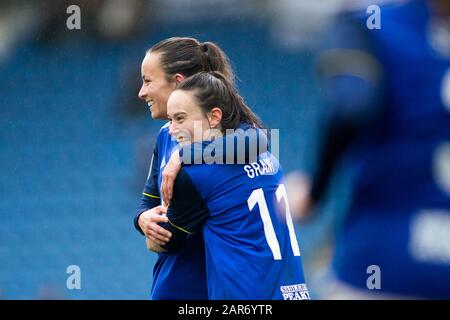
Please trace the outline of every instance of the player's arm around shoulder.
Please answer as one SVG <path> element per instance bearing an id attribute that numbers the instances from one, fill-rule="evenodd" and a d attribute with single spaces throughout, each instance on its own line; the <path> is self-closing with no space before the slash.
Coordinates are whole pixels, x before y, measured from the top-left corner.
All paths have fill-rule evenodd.
<path id="1" fill-rule="evenodd" d="M 163 245 L 168 241 L 172 235 L 171 232 L 158 225 L 158 223 L 163 223 L 168 222 L 168 218 L 165 215 L 168 209 L 162 206 L 158 206 L 144 212 L 140 215 L 139 222 L 140 227 L 143 231 L 146 237 L 146 244 L 148 249 L 155 252 L 162 252 L 165 250 L 159 247 Z"/>
<path id="2" fill-rule="evenodd" d="M 173 195 L 171 203 L 167 209 L 167 217 L 168 221 L 163 223 L 159 223 L 160 226 L 171 232 L 172 236 L 170 239 L 162 248 L 170 252 L 178 250 L 182 245 L 185 238 L 189 235 L 193 235 L 201 232 L 203 226 L 210 213 L 205 201 L 202 197 L 195 184 L 188 173 L 186 168 L 182 167 L 174 183 L 173 191 Z"/>

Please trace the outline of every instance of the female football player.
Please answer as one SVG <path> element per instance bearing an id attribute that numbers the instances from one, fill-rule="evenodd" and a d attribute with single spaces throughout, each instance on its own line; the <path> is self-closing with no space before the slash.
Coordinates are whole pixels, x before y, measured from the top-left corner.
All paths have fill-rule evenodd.
<path id="1" fill-rule="evenodd" d="M 247 164 L 212 164 L 184 165 L 179 172 L 173 187 L 173 198 L 167 210 L 167 221 L 159 224 L 172 233 L 172 237 L 160 248 L 169 252 L 178 252 L 186 247 L 186 237 L 202 234 L 205 240 L 208 299 L 277 299 L 292 300 L 309 299 L 309 294 L 304 280 L 299 249 L 290 213 L 281 171 L 277 159 L 268 152 L 259 155 L 257 161 Z M 170 122 L 169 130 L 171 135 L 184 144 L 203 142 L 217 138 L 217 131 L 226 134 L 231 129 L 250 127 L 258 127 L 260 123 L 257 117 L 246 105 L 227 78 L 218 72 L 201 72 L 184 80 L 170 95 L 167 112 Z M 204 133 L 200 135 L 194 133 L 199 126 Z M 283 208 L 284 215 L 277 213 L 279 207 Z"/>
<path id="2" fill-rule="evenodd" d="M 143 61 L 141 70 L 143 83 L 138 96 L 147 102 L 153 119 L 167 120 L 167 101 L 170 94 L 184 78 L 205 70 L 209 71 L 216 70 L 224 74 L 231 83 L 234 77 L 227 57 L 217 45 L 211 42 L 202 43 L 192 38 L 170 38 L 160 42 L 147 51 Z M 152 299 L 207 299 L 204 246 L 202 234 L 187 237 L 184 247 L 176 253 L 160 253 L 154 268 L 154 278 L 152 290 Z M 165 215 L 166 209 L 161 205 L 165 199 L 159 195 L 162 178 L 161 172 L 178 142 L 170 137 L 168 123 L 160 129 L 153 151 L 153 155 L 149 173 L 144 189 L 140 205 L 134 220 L 135 228 L 146 236 L 147 246 L 152 250 L 170 238 L 171 234 L 163 228 L 159 227 L 157 223 L 167 221 Z M 248 139 L 258 141 L 257 155 L 267 149 L 267 140 L 264 134 L 259 134 Z M 249 150 L 245 149 L 243 153 L 244 161 L 248 162 L 253 157 Z M 222 157 L 229 155 L 223 149 Z M 191 162 L 199 159 L 194 157 Z M 216 156 L 222 156 L 217 152 Z M 201 161 L 205 160 L 200 156 Z"/>
<path id="3" fill-rule="evenodd" d="M 142 86 L 139 93 L 139 98 L 147 102 L 153 119 L 167 120 L 167 101 L 170 94 L 183 79 L 198 72 L 214 70 L 219 71 L 232 81 L 233 73 L 227 57 L 217 45 L 211 42 L 200 43 L 197 39 L 176 37 L 161 41 L 148 50 L 142 62 Z M 207 299 L 204 246 L 202 235 L 187 237 L 184 247 L 175 254 L 167 253 L 160 253 L 154 268 L 153 275 L 152 299 Z M 140 205 L 134 220 L 135 228 L 146 236 L 149 246 L 155 245 L 162 240 L 168 240 L 171 235 L 156 224 L 166 220 L 159 190 L 161 178 L 161 171 L 177 143 L 169 137 L 168 125 L 164 125 L 159 132 L 153 151 L 153 155 L 147 180 L 144 189 Z"/>

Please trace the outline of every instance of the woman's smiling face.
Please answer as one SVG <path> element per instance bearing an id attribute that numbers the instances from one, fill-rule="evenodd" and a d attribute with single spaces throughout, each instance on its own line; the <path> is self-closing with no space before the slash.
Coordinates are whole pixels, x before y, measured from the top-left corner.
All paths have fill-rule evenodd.
<path id="1" fill-rule="evenodd" d="M 142 84 L 139 94 L 139 98 L 146 101 L 148 105 L 153 119 L 167 119 L 167 102 L 170 95 L 176 87 L 176 80 L 168 82 L 166 75 L 161 66 L 160 59 L 162 54 L 155 52 L 148 52 L 144 58 L 141 66 Z"/>
<path id="2" fill-rule="evenodd" d="M 185 144 L 202 141 L 207 138 L 205 135 L 209 132 L 210 126 L 208 119 L 197 102 L 193 91 L 175 90 L 169 97 L 167 105 L 167 115 L 171 123 L 169 131 L 172 136 L 177 139 L 178 143 Z"/>

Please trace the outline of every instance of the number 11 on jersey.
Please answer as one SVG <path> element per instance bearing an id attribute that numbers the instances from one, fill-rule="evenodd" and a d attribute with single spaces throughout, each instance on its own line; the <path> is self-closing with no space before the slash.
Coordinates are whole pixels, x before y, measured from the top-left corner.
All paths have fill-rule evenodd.
<path id="1" fill-rule="evenodd" d="M 263 222 L 264 231 L 267 242 L 273 254 L 274 260 L 281 260 L 282 258 L 280 248 L 270 216 L 263 190 L 262 187 L 253 191 L 247 201 L 249 208 L 251 212 L 257 203 L 258 205 L 261 218 Z M 284 185 L 280 184 L 276 191 L 277 202 L 279 202 L 283 199 L 285 204 L 286 212 L 285 211 L 286 222 L 289 232 L 291 246 L 294 256 L 300 256 L 300 252 L 295 232 L 291 214 L 288 202 L 286 190 Z"/>

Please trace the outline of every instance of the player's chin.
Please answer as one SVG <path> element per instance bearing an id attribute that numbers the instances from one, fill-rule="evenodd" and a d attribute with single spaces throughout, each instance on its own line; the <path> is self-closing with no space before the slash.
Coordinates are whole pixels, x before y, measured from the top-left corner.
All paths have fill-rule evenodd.
<path id="1" fill-rule="evenodd" d="M 150 109 L 151 115 L 151 117 L 156 120 L 158 119 L 160 120 L 167 119 L 167 115 L 163 115 L 160 111 L 156 106 L 152 106 L 151 111 Z"/>

